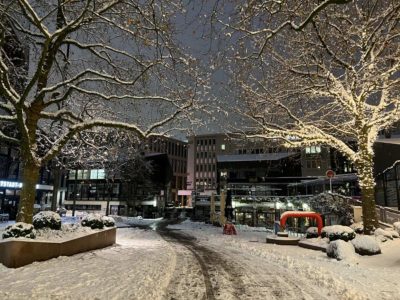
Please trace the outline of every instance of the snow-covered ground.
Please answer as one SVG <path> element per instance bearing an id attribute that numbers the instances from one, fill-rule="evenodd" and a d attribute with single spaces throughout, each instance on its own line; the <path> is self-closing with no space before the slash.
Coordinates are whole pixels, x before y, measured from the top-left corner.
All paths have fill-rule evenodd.
<path id="1" fill-rule="evenodd" d="M 264 243 L 267 235 L 263 232 L 238 230 L 238 236 L 227 236 L 222 234 L 222 229 L 206 224 L 186 221 L 181 224 L 168 227 L 179 229 L 195 236 L 200 243 L 221 252 L 229 254 L 234 259 L 238 261 L 251 262 L 256 269 L 243 271 L 250 274 L 263 267 L 282 273 L 282 277 L 297 277 L 302 289 L 317 287 L 322 291 L 321 298 L 344 299 L 400 299 L 400 287 L 398 283 L 400 276 L 400 239 L 390 240 L 381 244 L 382 254 L 374 256 L 360 256 L 356 254 L 349 260 L 339 261 L 327 257 L 326 253 L 301 248 L 296 246 L 283 246 Z"/>
<path id="2" fill-rule="evenodd" d="M 209 278 L 205 278 L 204 273 L 193 250 L 178 244 L 166 241 L 155 231 L 135 228 L 118 228 L 117 233 L 117 244 L 107 248 L 80 254 L 70 257 L 61 257 L 44 262 L 39 262 L 16 269 L 10 269 L 0 265 L 0 299 L 188 299 L 205 299 L 207 284 L 214 288 L 214 299 L 400 299 L 400 287 L 397 282 L 400 277 L 400 239 L 395 239 L 381 244 L 382 254 L 371 257 L 362 257 L 357 255 L 351 260 L 338 261 L 328 258 L 325 253 L 292 246 L 279 246 L 265 243 L 267 232 L 249 227 L 239 228 L 237 236 L 227 236 L 222 234 L 222 229 L 210 225 L 186 221 L 179 225 L 169 226 L 178 232 L 192 235 L 197 238 L 197 244 L 207 250 L 210 255 L 217 255 L 229 262 L 230 270 L 208 269 Z M 202 257 L 205 261 L 212 258 Z"/>

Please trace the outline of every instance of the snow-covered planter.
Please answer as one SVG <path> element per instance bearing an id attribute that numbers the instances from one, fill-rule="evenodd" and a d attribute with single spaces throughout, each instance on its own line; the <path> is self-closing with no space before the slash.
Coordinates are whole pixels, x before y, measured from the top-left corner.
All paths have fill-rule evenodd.
<path id="1" fill-rule="evenodd" d="M 2 235 L 3 239 L 11 238 L 16 237 L 14 238 L 22 237 L 26 238 L 35 239 L 36 235 L 36 232 L 33 225 L 21 222 L 17 222 L 16 224 L 10 225 L 5 228 L 5 230 Z"/>
<path id="2" fill-rule="evenodd" d="M 362 234 L 364 230 L 363 225 L 363 223 L 361 222 L 356 222 L 358 223 L 354 223 L 350 225 L 350 229 L 351 228 L 353 229 L 355 233 L 360 234 Z"/>
<path id="3" fill-rule="evenodd" d="M 114 218 L 107 216 L 103 216 L 102 219 L 102 221 L 105 227 L 111 227 L 115 226 L 115 222 Z"/>
<path id="4" fill-rule="evenodd" d="M 355 255 L 355 251 L 354 247 L 351 243 L 343 241 L 344 240 L 337 240 L 330 242 L 326 249 L 326 254 L 327 252 L 328 257 L 334 258 L 338 260 L 348 259 L 354 257 Z"/>
<path id="5" fill-rule="evenodd" d="M 306 231 L 306 238 L 317 238 L 319 237 L 318 232 L 318 231 L 317 227 L 309 227 Z"/>
<path id="6" fill-rule="evenodd" d="M 361 255 L 374 255 L 379 254 L 382 252 L 378 243 L 373 237 L 364 235 L 357 235 L 356 238 L 351 241 L 355 249 L 356 253 L 360 254 Z"/>
<path id="7" fill-rule="evenodd" d="M 385 230 L 381 228 L 377 228 L 374 233 L 375 237 L 382 236 L 387 239 L 391 239 L 391 240 L 393 239 L 392 234 L 388 231 Z"/>
<path id="8" fill-rule="evenodd" d="M 89 214 L 82 219 L 81 224 L 83 226 L 90 227 L 93 229 L 102 229 L 104 228 L 104 224 L 102 220 L 102 216 L 99 214 L 91 214 L 93 213 Z"/>
<path id="9" fill-rule="evenodd" d="M 60 230 L 61 226 L 61 218 L 59 214 L 55 212 L 51 211 L 42 211 L 33 216 L 33 225 L 36 229 L 49 228 L 55 230 Z"/>
<path id="10" fill-rule="evenodd" d="M 332 226 L 327 226 L 323 227 L 321 235 L 322 238 L 327 237 L 330 241 L 341 240 L 345 241 L 349 241 L 355 238 L 355 233 L 353 229 L 347 226 L 338 225 L 334 225 Z"/>

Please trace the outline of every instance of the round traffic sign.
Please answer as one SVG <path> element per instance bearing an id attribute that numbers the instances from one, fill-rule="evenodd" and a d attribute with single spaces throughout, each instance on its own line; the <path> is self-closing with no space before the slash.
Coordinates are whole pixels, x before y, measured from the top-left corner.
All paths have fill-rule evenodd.
<path id="1" fill-rule="evenodd" d="M 326 172 L 326 176 L 329 178 L 333 178 L 335 176 L 335 172 L 332 170 L 327 170 Z"/>

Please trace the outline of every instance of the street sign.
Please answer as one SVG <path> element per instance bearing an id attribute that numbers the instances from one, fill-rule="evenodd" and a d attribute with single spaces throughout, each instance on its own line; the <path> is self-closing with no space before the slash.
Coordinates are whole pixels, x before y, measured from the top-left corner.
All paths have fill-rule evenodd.
<path id="1" fill-rule="evenodd" d="M 329 179 L 330 187 L 330 193 L 332 193 L 332 179 L 335 175 L 335 174 L 333 170 L 328 170 L 326 171 L 326 175 Z"/>
<path id="2" fill-rule="evenodd" d="M 332 170 L 327 170 L 326 172 L 326 176 L 329 178 L 333 178 L 335 175 L 334 171 Z"/>

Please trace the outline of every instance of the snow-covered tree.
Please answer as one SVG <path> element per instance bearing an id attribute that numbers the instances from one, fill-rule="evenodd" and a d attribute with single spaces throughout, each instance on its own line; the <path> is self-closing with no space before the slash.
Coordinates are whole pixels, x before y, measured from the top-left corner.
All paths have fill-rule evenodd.
<path id="1" fill-rule="evenodd" d="M 373 164 L 373 145 L 380 131 L 389 127 L 400 118 L 399 81 L 400 51 L 399 47 L 400 27 L 400 1 L 355 0 L 351 1 L 251 1 L 230 19 L 231 23 L 227 24 L 226 35 L 235 36 L 234 54 L 235 59 L 232 69 L 233 83 L 239 100 L 235 110 L 245 119 L 248 126 L 243 131 L 255 133 L 249 136 L 283 139 L 287 147 L 301 147 L 313 145 L 327 145 L 336 149 L 353 162 L 357 170 L 362 195 L 365 232 L 369 233 L 377 223 L 375 210 Z"/>
<path id="2" fill-rule="evenodd" d="M 183 9 L 180 1 L 91 0 L 76 1 L 70 0 L 2 0 L 0 4 L 0 139 L 19 145 L 23 167 L 21 195 L 17 220 L 31 224 L 37 182 L 40 168 L 56 156 L 67 143 L 80 132 L 100 126 L 130 130 L 143 137 L 169 130 L 172 122 L 187 118 L 187 114 L 194 108 L 198 84 L 202 79 L 195 65 L 195 61 L 183 53 L 175 38 L 173 17 Z M 14 58 L 10 47 L 18 47 L 18 53 L 23 53 L 28 68 Z M 10 44 L 10 37 L 20 42 Z M 8 130 L 12 125 L 15 130 Z"/>

